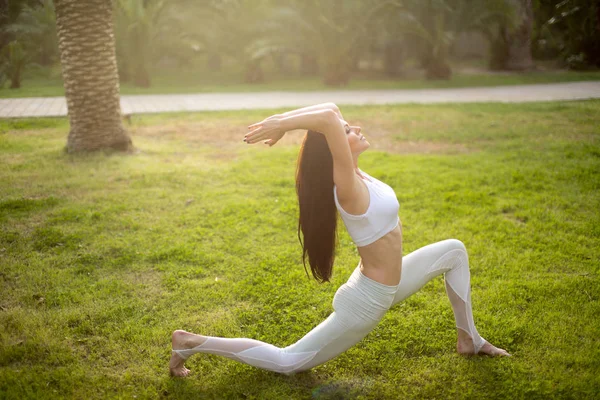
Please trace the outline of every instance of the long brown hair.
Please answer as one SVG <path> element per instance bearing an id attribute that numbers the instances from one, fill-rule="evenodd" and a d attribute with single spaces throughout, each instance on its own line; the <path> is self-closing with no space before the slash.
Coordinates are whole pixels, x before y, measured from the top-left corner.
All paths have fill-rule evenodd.
<path id="1" fill-rule="evenodd" d="M 335 256 L 337 217 L 337 211 L 334 200 L 333 159 L 324 135 L 314 131 L 308 131 L 305 136 L 299 154 L 296 175 L 296 188 L 299 204 L 299 212 L 298 237 L 303 250 L 303 263 L 306 271 L 306 259 L 308 259 L 313 277 L 318 281 L 324 282 L 330 279 Z"/>

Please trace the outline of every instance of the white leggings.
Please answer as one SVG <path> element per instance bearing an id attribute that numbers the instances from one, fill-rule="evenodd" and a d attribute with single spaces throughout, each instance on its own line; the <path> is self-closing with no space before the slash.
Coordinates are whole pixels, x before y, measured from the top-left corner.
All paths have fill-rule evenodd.
<path id="1" fill-rule="evenodd" d="M 333 302 L 334 312 L 326 319 L 297 342 L 285 348 L 281 348 L 257 340 L 242 338 L 233 339 L 210 337 L 201 345 L 189 350 L 173 350 L 184 359 L 195 353 L 207 353 L 221 355 L 254 366 L 279 373 L 290 374 L 306 370 L 323 363 L 337 356 L 361 340 L 376 326 L 388 309 L 416 292 L 435 276 L 445 273 L 446 290 L 454 312 L 457 327 L 467 333 L 473 340 L 475 354 L 481 349 L 485 341 L 478 333 L 474 325 L 471 307 L 470 286 L 470 276 L 467 252 L 462 242 L 450 239 L 423 247 L 403 257 L 401 281 L 397 286 L 384 285 L 364 276 L 357 266 L 350 279 L 337 290 Z"/>

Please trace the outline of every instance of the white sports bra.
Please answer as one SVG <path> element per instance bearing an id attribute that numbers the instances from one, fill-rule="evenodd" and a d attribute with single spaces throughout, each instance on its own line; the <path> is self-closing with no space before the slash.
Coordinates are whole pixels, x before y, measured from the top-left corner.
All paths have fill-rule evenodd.
<path id="1" fill-rule="evenodd" d="M 398 225 L 399 221 L 398 213 L 399 209 L 399 204 L 394 191 L 391 187 L 365 173 L 360 171 L 365 176 L 369 179 L 363 179 L 369 192 L 370 200 L 367 211 L 361 215 L 355 215 L 347 213 L 341 206 L 338 200 L 336 188 L 334 185 L 334 197 L 337 208 L 351 237 L 356 245 L 360 247 L 368 245 L 374 242 L 384 236 L 391 231 Z"/>

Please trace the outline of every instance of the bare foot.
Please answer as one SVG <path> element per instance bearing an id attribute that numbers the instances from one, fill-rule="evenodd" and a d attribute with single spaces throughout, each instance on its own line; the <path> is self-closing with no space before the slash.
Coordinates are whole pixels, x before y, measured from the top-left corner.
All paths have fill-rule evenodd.
<path id="1" fill-rule="evenodd" d="M 205 337 L 181 330 L 175 330 L 172 335 L 172 346 L 173 350 L 179 350 L 193 348 L 203 343 L 206 339 Z M 190 370 L 184 367 L 185 360 L 173 352 L 169 364 L 169 369 L 171 376 L 185 377 L 189 374 Z"/>
<path id="2" fill-rule="evenodd" d="M 478 354 L 480 354 L 492 356 L 502 356 L 511 357 L 511 354 L 506 351 L 506 350 L 496 347 L 488 342 L 486 341 L 485 343 L 479 351 Z"/>
<path id="3" fill-rule="evenodd" d="M 466 355 L 475 355 L 475 349 L 472 338 L 463 332 L 459 330 L 457 345 L 457 350 L 459 354 Z M 500 356 L 511 356 L 506 350 L 493 346 L 492 344 L 486 341 L 477 354 L 479 355 Z"/>

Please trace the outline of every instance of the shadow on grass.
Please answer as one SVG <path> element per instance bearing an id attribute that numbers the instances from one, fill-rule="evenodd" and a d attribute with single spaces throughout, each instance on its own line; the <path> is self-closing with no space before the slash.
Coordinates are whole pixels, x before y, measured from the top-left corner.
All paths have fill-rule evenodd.
<path id="1" fill-rule="evenodd" d="M 361 396 L 373 395 L 358 381 L 347 382 L 331 380 L 327 377 L 320 377 L 317 371 L 308 371 L 289 376 L 282 375 L 257 369 L 249 369 L 245 366 L 237 366 L 232 368 L 218 378 L 218 383 L 207 388 L 200 389 L 197 381 L 203 379 L 197 374 L 184 379 L 178 378 L 170 378 L 162 395 L 177 398 L 195 398 L 212 399 L 235 398 L 306 398 L 322 400 L 355 398 Z"/>

